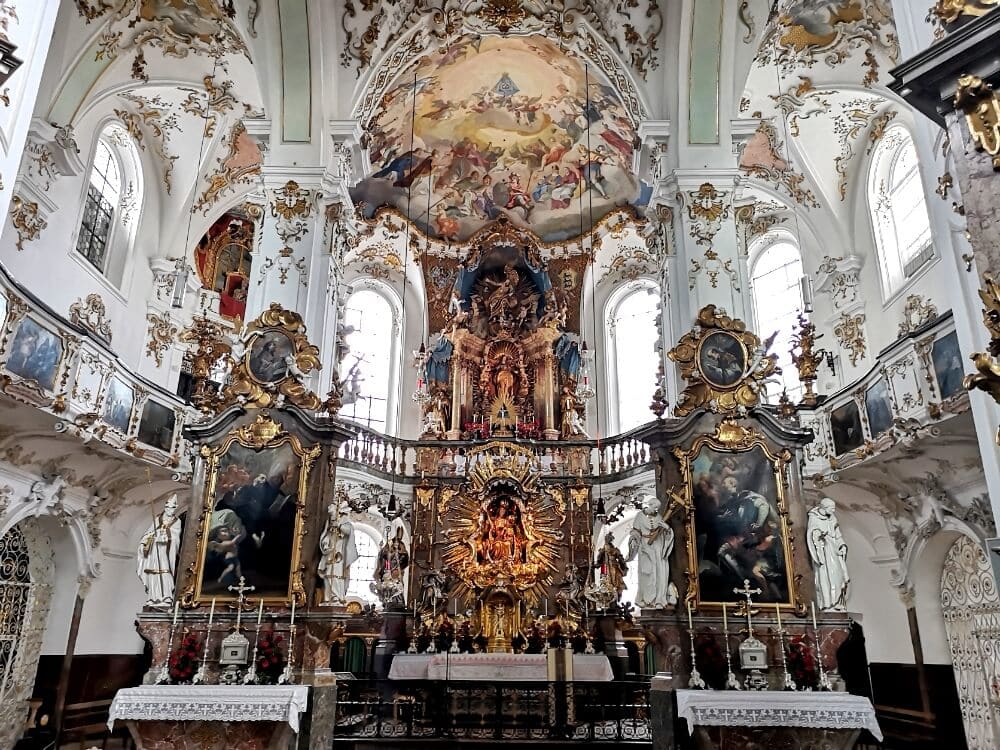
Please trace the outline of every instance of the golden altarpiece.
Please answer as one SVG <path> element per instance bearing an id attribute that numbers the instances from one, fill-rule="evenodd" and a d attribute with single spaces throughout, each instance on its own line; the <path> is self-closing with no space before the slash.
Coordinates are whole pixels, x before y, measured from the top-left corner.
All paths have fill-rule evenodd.
<path id="1" fill-rule="evenodd" d="M 389 441 L 392 459 L 367 469 L 396 488 L 385 502 L 373 501 L 365 508 L 336 489 L 337 467 L 360 460 L 349 445 L 362 431 L 337 415 L 341 402 L 337 387 L 323 400 L 306 385 L 320 361 L 298 315 L 274 306 L 248 325 L 237 345 L 197 342 L 205 357 L 227 357 L 233 375 L 219 395 L 197 389 L 207 420 L 187 430 L 198 456 L 179 555 L 176 609 L 140 612 L 138 629 L 154 648 L 149 680 L 173 681 L 175 652 L 188 636 L 194 637 L 198 682 L 265 682 L 257 651 L 263 634 L 282 641 L 278 680 L 321 687 L 334 681 L 346 641 L 361 641 L 365 654 L 352 670 L 380 678 L 390 677 L 394 656 L 444 646 L 452 653 L 541 651 L 554 646 L 606 654 L 615 680 L 634 672 L 667 671 L 684 681 L 700 658 L 696 642 L 760 643 L 763 668 L 756 670 L 757 685 L 780 685 L 787 639 L 815 643 L 828 673 L 836 670 L 835 652 L 849 630 L 847 614 L 827 611 L 810 617 L 814 581 L 805 545 L 806 512 L 798 469 L 800 450 L 813 436 L 798 426 L 793 408 L 762 406 L 763 383 L 776 372 L 775 358 L 745 326 L 709 305 L 669 354 L 687 385 L 669 418 L 658 418 L 636 434 L 644 446 L 628 466 L 604 458 L 609 441 L 590 441 L 582 431 L 586 364 L 574 333 L 579 309 L 579 286 L 552 282 L 551 275 L 572 278 L 567 265 L 554 272 L 537 251 L 503 224 L 481 237 L 467 261 L 455 263 L 450 312 L 435 311 L 442 334 L 418 358 L 418 399 L 424 407 L 426 429 L 420 441 Z M 350 514 L 363 511 L 381 516 L 386 532 L 370 586 L 383 606 L 367 606 L 343 594 L 353 560 L 340 546 Z M 646 471 L 655 474 L 655 498 L 613 496 L 605 487 Z M 636 507 L 629 559 L 605 537 L 609 527 Z M 629 565 L 640 565 L 636 606 L 620 601 Z M 628 641 L 638 646 L 641 659 L 629 658 Z"/>

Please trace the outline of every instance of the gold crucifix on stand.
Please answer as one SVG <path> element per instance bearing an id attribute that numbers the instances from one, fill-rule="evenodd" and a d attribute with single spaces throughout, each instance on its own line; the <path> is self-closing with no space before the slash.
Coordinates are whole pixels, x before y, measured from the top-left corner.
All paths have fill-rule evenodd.
<path id="1" fill-rule="evenodd" d="M 219 665 L 227 668 L 220 674 L 219 681 L 223 684 L 238 684 L 242 678 L 240 667 L 246 666 L 249 654 L 249 641 L 241 632 L 241 615 L 246 599 L 246 594 L 255 590 L 255 586 L 247 586 L 245 578 L 241 576 L 237 585 L 228 586 L 228 590 L 235 592 L 237 596 L 237 619 L 235 629 L 222 641 L 219 661 Z"/>
<path id="2" fill-rule="evenodd" d="M 752 596 L 762 594 L 761 588 L 751 589 L 749 579 L 744 579 L 743 588 L 734 588 L 732 592 L 745 598 L 742 604 L 746 611 L 748 636 L 740 645 L 739 649 L 741 669 L 749 673 L 745 681 L 745 688 L 752 690 L 767 690 L 768 682 L 762 671 L 768 669 L 766 645 L 755 637 L 752 622 Z"/>

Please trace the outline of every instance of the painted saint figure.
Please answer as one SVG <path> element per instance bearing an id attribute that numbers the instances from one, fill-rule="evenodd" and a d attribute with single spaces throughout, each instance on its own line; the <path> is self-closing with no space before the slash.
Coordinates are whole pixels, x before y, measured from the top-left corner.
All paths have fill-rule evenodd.
<path id="1" fill-rule="evenodd" d="M 673 530 L 660 514 L 661 503 L 657 498 L 650 496 L 643 501 L 641 512 L 636 515 L 629 537 L 629 553 L 626 560 L 630 562 L 638 556 L 638 592 L 636 598 L 636 604 L 641 607 L 660 608 L 677 603 L 676 589 L 672 586 L 670 579 L 669 557 L 674 547 L 675 535 Z"/>
<path id="2" fill-rule="evenodd" d="M 808 546 L 814 569 L 817 606 L 824 611 L 845 611 L 850 578 L 846 562 L 847 550 L 835 513 L 835 503 L 830 497 L 825 497 L 808 513 L 807 536 Z"/>
<path id="3" fill-rule="evenodd" d="M 138 575 L 143 584 L 147 595 L 146 606 L 158 608 L 167 608 L 174 598 L 176 563 L 180 545 L 181 521 L 177 516 L 178 497 L 174 493 L 166 502 L 163 511 L 155 517 L 150 527 L 141 538 L 138 549 Z"/>

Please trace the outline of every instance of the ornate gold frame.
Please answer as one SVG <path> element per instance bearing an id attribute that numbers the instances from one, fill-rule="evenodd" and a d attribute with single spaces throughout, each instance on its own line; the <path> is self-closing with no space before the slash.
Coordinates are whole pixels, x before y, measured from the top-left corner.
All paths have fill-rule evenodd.
<path id="1" fill-rule="evenodd" d="M 702 435 L 695 439 L 688 449 L 674 448 L 673 453 L 678 460 L 685 489 L 675 501 L 686 511 L 686 549 L 688 557 L 686 602 L 696 609 L 703 607 L 721 608 L 723 602 L 702 601 L 700 594 L 696 538 L 692 467 L 693 462 L 705 447 L 721 453 L 742 454 L 760 448 L 771 464 L 774 473 L 777 496 L 776 500 L 781 526 L 789 599 L 788 603 L 779 603 L 780 607 L 793 609 L 796 614 L 805 615 L 806 605 L 801 597 L 799 589 L 802 574 L 795 571 L 795 541 L 792 533 L 786 494 L 787 486 L 787 466 L 792 459 L 792 453 L 785 448 L 777 452 L 772 451 L 760 434 L 733 421 L 725 420 L 719 424 L 715 435 Z M 773 607 L 774 603 L 767 603 L 767 607 Z M 736 606 L 737 602 L 727 603 Z"/>
<path id="2" fill-rule="evenodd" d="M 209 526 L 214 505 L 220 462 L 234 444 L 257 450 L 277 448 L 287 444 L 300 461 L 293 544 L 288 593 L 283 597 L 268 597 L 264 599 L 266 605 L 288 605 L 293 598 L 298 605 L 305 605 L 306 598 L 301 561 L 303 541 L 305 535 L 306 497 L 310 472 L 321 451 L 320 445 L 304 448 L 296 436 L 288 433 L 264 412 L 253 422 L 233 430 L 217 446 L 202 445 L 201 455 L 206 461 L 205 474 L 206 478 L 202 511 L 197 533 L 197 558 L 187 569 L 188 585 L 182 596 L 182 605 L 186 607 L 200 606 L 212 599 L 202 595 L 204 563 L 207 550 Z M 227 602 L 235 602 L 237 598 L 215 595 L 216 599 Z"/>

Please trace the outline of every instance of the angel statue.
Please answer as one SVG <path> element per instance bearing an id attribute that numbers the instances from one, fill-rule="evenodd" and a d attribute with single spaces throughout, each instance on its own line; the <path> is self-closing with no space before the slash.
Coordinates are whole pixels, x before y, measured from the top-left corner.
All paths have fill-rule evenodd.
<path id="1" fill-rule="evenodd" d="M 676 588 L 670 580 L 669 557 L 674 547 L 675 535 L 673 530 L 660 513 L 661 503 L 655 496 L 649 496 L 643 500 L 640 513 L 636 515 L 629 536 L 628 563 L 638 557 L 638 591 L 635 603 L 640 607 L 659 608 L 677 603 Z"/>
<path id="2" fill-rule="evenodd" d="M 181 521 L 177 514 L 178 500 L 175 493 L 166 501 L 163 511 L 154 517 L 150 526 L 140 540 L 137 556 L 137 572 L 146 592 L 146 606 L 156 608 L 167 608 L 174 597 L 176 565 L 181 539 Z"/>
<path id="3" fill-rule="evenodd" d="M 356 544 L 353 524 L 348 519 L 339 520 L 336 506 L 331 504 L 328 508 L 329 516 L 320 539 L 321 558 L 317 574 L 324 581 L 323 604 L 338 604 L 346 601 L 350 578 L 350 567 L 358 559 L 359 555 Z"/>

